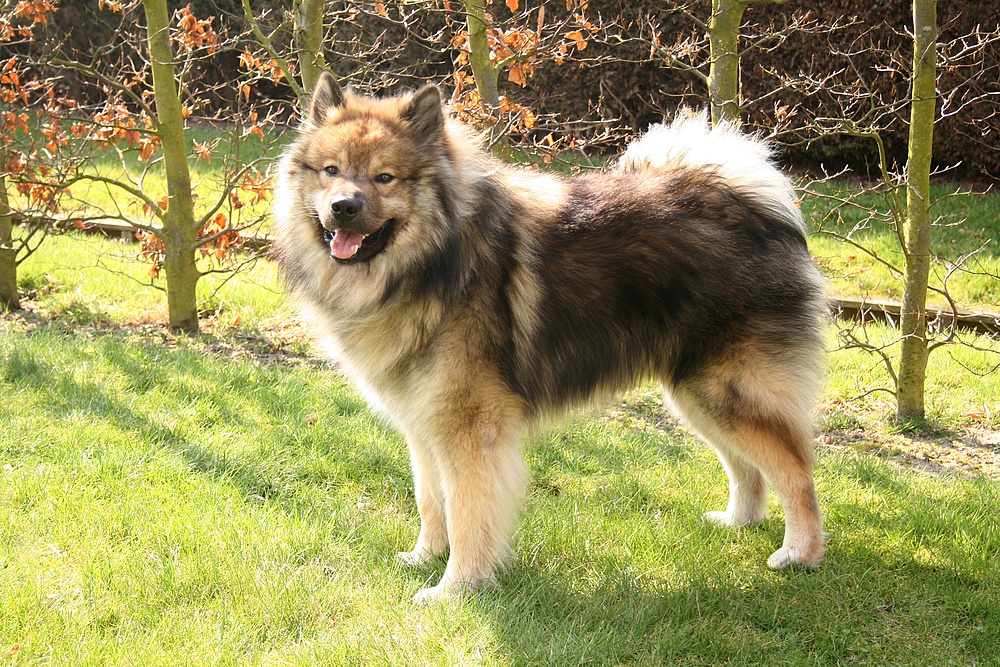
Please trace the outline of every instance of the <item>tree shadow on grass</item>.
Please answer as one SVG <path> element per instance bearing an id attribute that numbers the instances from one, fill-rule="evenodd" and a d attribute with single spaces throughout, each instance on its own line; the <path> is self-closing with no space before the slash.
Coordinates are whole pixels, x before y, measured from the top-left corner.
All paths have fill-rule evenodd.
<path id="1" fill-rule="evenodd" d="M 194 441 L 177 428 L 161 422 L 137 409 L 125 394 L 60 368 L 28 350 L 14 349 L 0 371 L 0 379 L 34 394 L 32 400 L 45 412 L 37 416 L 38 421 L 57 421 L 69 419 L 84 414 L 102 421 L 129 440 L 151 449 L 163 447 L 179 455 L 191 469 L 218 482 L 236 486 L 245 499 L 256 500 L 278 498 L 285 486 L 275 467 L 248 457 L 234 456 L 226 454 Z M 176 381 L 177 367 L 171 364 L 168 351 L 151 347 L 147 352 L 163 363 L 147 363 L 139 360 L 143 350 L 105 356 L 125 375 L 127 392 L 133 396 Z M 226 416 L 237 433 L 248 433 L 248 424 L 242 423 L 238 412 L 234 411 Z"/>

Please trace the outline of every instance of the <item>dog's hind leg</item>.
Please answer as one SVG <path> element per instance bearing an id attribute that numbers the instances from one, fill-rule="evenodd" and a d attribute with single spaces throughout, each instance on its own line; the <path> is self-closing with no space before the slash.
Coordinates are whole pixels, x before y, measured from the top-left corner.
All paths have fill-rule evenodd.
<path id="1" fill-rule="evenodd" d="M 761 472 L 754 466 L 726 449 L 714 448 L 727 474 L 729 481 L 729 499 L 725 511 L 709 511 L 704 517 L 718 524 L 734 528 L 760 523 L 765 517 L 767 505 L 767 484 Z"/>
<path id="2" fill-rule="evenodd" d="M 763 518 L 766 502 L 765 480 L 777 491 L 785 516 L 784 544 L 767 559 L 770 567 L 780 569 L 793 565 L 819 567 L 825 550 L 824 536 L 813 476 L 815 459 L 811 418 L 812 382 L 790 373 L 784 375 L 779 368 L 730 356 L 726 362 L 668 390 L 668 398 L 693 429 L 716 450 L 730 478 L 730 498 L 725 512 L 709 512 L 706 518 L 731 527 L 758 522 Z M 751 376 L 744 368 L 754 369 Z"/>
<path id="3" fill-rule="evenodd" d="M 448 547 L 448 540 L 444 496 L 441 486 L 440 474 L 432 452 L 421 442 L 411 437 L 407 439 L 414 480 L 416 501 L 421 523 L 419 535 L 414 550 L 407 552 L 401 552 L 396 556 L 404 563 L 411 566 L 420 566 L 444 554 Z"/>

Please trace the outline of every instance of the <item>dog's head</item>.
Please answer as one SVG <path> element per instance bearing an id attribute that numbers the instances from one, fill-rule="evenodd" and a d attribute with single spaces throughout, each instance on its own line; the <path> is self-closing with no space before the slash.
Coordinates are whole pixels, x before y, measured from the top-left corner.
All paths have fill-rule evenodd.
<path id="1" fill-rule="evenodd" d="M 398 233 L 424 208 L 432 204 L 425 201 L 445 155 L 445 121 L 440 93 L 436 87 L 428 85 L 409 95 L 394 98 L 374 99 L 341 90 L 331 74 L 325 73 L 320 78 L 312 97 L 302 135 L 295 148 L 295 161 L 300 170 L 298 188 L 301 201 L 315 219 L 318 233 L 333 259 L 342 264 L 359 264 L 371 261 L 393 243 Z"/>

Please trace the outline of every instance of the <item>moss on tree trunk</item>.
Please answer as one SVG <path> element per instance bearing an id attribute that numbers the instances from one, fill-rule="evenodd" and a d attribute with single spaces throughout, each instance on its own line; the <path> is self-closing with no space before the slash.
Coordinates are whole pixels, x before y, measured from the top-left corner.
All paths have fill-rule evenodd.
<path id="1" fill-rule="evenodd" d="M 488 39 L 484 0 L 462 0 L 466 11 L 469 40 L 469 61 L 475 78 L 476 86 L 484 106 L 496 109 L 499 105 L 498 83 L 500 70 L 491 63 Z"/>
<path id="2" fill-rule="evenodd" d="M 306 93 L 312 92 L 319 77 L 326 67 L 323 51 L 323 26 L 324 0 L 298 0 L 296 4 L 295 19 L 295 30 L 296 50 L 299 58 L 302 86 Z"/>
<path id="3" fill-rule="evenodd" d="M 739 33 L 744 13 L 748 5 L 756 0 L 712 0 L 712 13 L 708 28 L 710 55 L 708 83 L 712 122 L 713 126 L 724 120 L 730 120 L 738 123 L 740 114 L 740 68 Z M 783 4 L 788 0 L 765 0 L 777 4 Z"/>

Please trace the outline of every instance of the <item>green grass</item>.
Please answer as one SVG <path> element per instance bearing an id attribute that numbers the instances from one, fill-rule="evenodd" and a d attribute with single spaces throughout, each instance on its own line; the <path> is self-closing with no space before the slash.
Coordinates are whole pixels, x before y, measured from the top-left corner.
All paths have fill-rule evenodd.
<path id="1" fill-rule="evenodd" d="M 772 573 L 764 561 L 782 540 L 781 510 L 772 496 L 770 519 L 755 529 L 732 532 L 706 524 L 699 515 L 726 504 L 726 477 L 710 451 L 666 418 L 656 391 L 644 387 L 611 410 L 574 418 L 526 443 L 526 454 L 535 484 L 501 588 L 447 603 L 415 607 L 409 597 L 442 574 L 443 562 L 417 572 L 400 567 L 393 557 L 416 540 L 418 520 L 404 443 L 330 367 L 309 361 L 270 264 L 262 262 L 238 280 L 215 286 L 211 335 L 178 338 L 163 332 L 161 294 L 108 269 L 142 278 L 146 267 L 118 261 L 135 247 L 69 235 L 50 238 L 22 268 L 22 286 L 32 288 L 29 317 L 0 317 L 0 665 L 660 665 L 996 664 L 1000 637 L 999 480 L 899 466 L 895 450 L 876 447 L 868 440 L 820 446 L 817 483 L 831 538 L 827 563 L 817 572 Z M 880 378 L 873 358 L 854 351 L 832 354 L 824 421 L 829 429 L 862 427 L 877 435 L 880 399 L 846 400 Z M 997 379 L 962 373 L 944 356 L 931 368 L 932 406 L 944 427 L 959 427 L 963 411 L 997 401 Z"/>
<path id="2" fill-rule="evenodd" d="M 833 186 L 815 187 L 827 197 L 805 197 L 802 208 L 814 231 L 810 241 L 810 249 L 831 282 L 831 288 L 836 294 L 898 300 L 902 293 L 902 283 L 891 271 L 860 248 L 852 247 L 830 234 L 848 236 L 865 249 L 897 267 L 903 267 L 902 255 L 896 234 L 885 222 L 884 217 L 869 218 L 868 209 L 875 210 L 881 217 L 886 215 L 887 207 L 877 196 L 870 194 L 859 197 L 852 195 L 855 185 L 843 183 Z M 932 265 L 930 285 L 941 289 L 950 265 L 971 253 L 982 249 L 948 279 L 947 288 L 960 307 L 1000 312 L 1000 193 L 994 191 L 984 194 L 950 196 L 960 189 L 954 186 L 937 185 L 932 189 L 935 202 L 931 212 L 936 218 L 931 252 L 941 260 Z M 842 199 L 851 196 L 859 206 L 836 206 L 832 197 Z M 941 295 L 931 294 L 928 301 L 941 306 L 948 306 Z"/>
<path id="3" fill-rule="evenodd" d="M 701 522 L 699 513 L 725 504 L 725 477 L 709 452 L 692 438 L 657 419 L 658 403 L 650 394 L 634 394 L 623 410 L 567 423 L 529 444 L 528 456 L 537 484 L 501 588 L 451 604 L 413 607 L 408 597 L 443 568 L 412 572 L 395 565 L 392 555 L 415 540 L 417 523 L 404 445 L 329 368 L 259 363 L 207 354 L 197 340 L 87 333 L 70 336 L 44 325 L 29 332 L 6 331 L 0 347 L 4 434 L 0 494 L 0 585 L 6 593 L 0 616 L 0 638 L 21 648 L 9 664 L 121 665 L 134 664 L 663 664 L 990 664 L 1000 636 L 1000 585 L 993 560 L 1000 543 L 995 514 L 1000 488 L 994 480 L 928 476 L 895 469 L 884 460 L 853 451 L 822 451 L 817 480 L 832 537 L 829 561 L 819 572 L 773 573 L 763 563 L 781 539 L 780 511 L 759 529 L 730 533 Z"/>
<path id="4" fill-rule="evenodd" d="M 165 321 L 164 280 L 149 281 L 149 263 L 139 259 L 139 245 L 111 240 L 98 236 L 71 234 L 51 235 L 19 268 L 18 277 L 21 290 L 41 313 L 75 325 L 139 324 Z M 207 274 L 198 283 L 199 306 L 204 314 L 215 315 L 206 324 L 226 326 L 245 321 L 251 331 L 287 321 L 293 312 L 286 304 L 275 265 L 261 259 L 252 269 L 233 276 L 222 273 Z"/>

